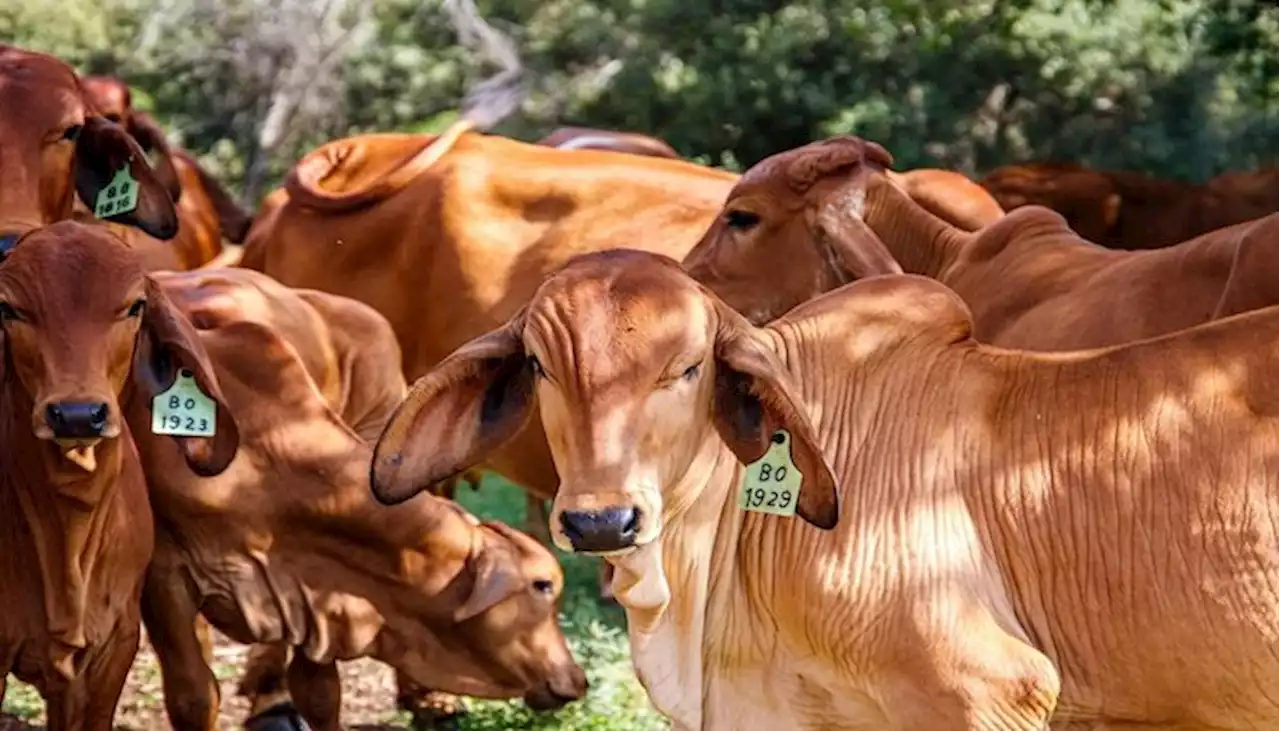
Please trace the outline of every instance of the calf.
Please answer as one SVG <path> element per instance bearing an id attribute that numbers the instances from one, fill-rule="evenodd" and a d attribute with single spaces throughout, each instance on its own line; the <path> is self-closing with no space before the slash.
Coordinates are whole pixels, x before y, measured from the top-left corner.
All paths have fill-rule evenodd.
<path id="1" fill-rule="evenodd" d="M 958 293 L 974 313 L 976 338 L 986 343 L 1037 350 L 1061 350 L 1117 344 L 1171 332 L 1211 320 L 1226 294 L 1228 283 L 1255 305 L 1276 304 L 1276 270 L 1247 264 L 1275 256 L 1279 215 L 1215 232 L 1174 247 L 1136 252 L 1110 250 L 1079 238 L 1057 213 L 1038 206 L 1021 207 L 975 233 L 960 230 L 926 212 L 885 176 L 890 155 L 876 144 L 846 136 L 804 146 L 764 160 L 745 174 L 728 198 L 723 213 L 684 260 L 688 272 L 758 324 L 769 321 L 810 298 L 857 278 L 904 271 L 936 278 Z"/>
<path id="2" fill-rule="evenodd" d="M 72 67 L 51 56 L 0 44 L 0 143 L 0 251 L 11 247 L 20 235 L 40 226 L 71 218 L 77 193 L 89 210 L 100 214 L 105 220 L 137 227 L 159 239 L 171 239 L 177 231 L 177 216 L 171 198 L 150 167 L 142 150 L 126 131 L 98 114 Z M 134 181 L 130 184 L 120 176 L 126 173 Z M 120 195 L 136 191 L 136 197 Z"/>
<path id="3" fill-rule="evenodd" d="M 940 283 L 916 276 L 877 276 L 817 299 L 758 330 L 666 259 L 626 250 L 582 256 L 548 279 L 523 311 L 501 328 L 465 345 L 416 383 L 374 451 L 373 491 L 392 504 L 484 457 L 538 413 L 562 478 L 550 526 L 562 549 L 604 555 L 615 567 L 614 589 L 627 614 L 634 664 L 654 704 L 681 729 L 970 729 L 1271 728 L 1278 722 L 1277 533 L 1279 311 L 1275 306 L 1142 343 L 1070 354 L 1018 353 L 977 344 L 966 305 Z"/>
<path id="4" fill-rule="evenodd" d="M 153 439 L 139 442 L 159 526 L 155 556 L 146 585 L 144 615 L 163 669 L 167 709 L 175 728 L 215 729 L 218 689 L 192 629 L 198 612 L 236 642 L 294 647 L 284 681 L 300 715 L 319 731 L 339 728 L 340 688 L 335 662 L 367 656 L 386 662 L 414 684 L 453 693 L 500 698 L 523 696 L 533 708 L 554 708 L 585 693 L 585 679 L 556 623 L 556 603 L 564 578 L 554 557 L 534 540 L 498 523 L 481 523 L 452 503 L 430 497 L 389 511 L 376 504 L 367 491 L 371 447 L 343 421 L 335 406 L 363 400 L 376 406 L 347 412 L 372 414 L 403 392 L 403 379 L 394 371 L 386 386 L 372 390 L 378 367 L 395 366 L 395 357 L 355 364 L 345 359 L 362 354 L 314 325 L 322 322 L 314 302 L 349 325 L 364 322 L 364 338 L 377 339 L 366 307 L 330 296 L 289 298 L 264 275 L 235 271 L 165 276 L 165 286 L 198 330 L 240 426 L 242 448 L 226 473 L 197 487 L 172 468 L 177 457 L 166 443 Z M 277 657 L 259 656 L 255 674 L 243 685 L 254 699 L 255 725 L 277 716 Z M 334 379 L 332 365 L 350 374 Z"/>
<path id="5" fill-rule="evenodd" d="M 137 649 L 143 575 L 153 550 L 152 516 L 135 442 L 147 435 L 174 451 L 173 470 L 184 475 L 210 476 L 221 472 L 236 454 L 237 433 L 199 339 L 156 284 L 144 275 L 133 252 L 103 228 L 67 221 L 34 230 L 19 240 L 0 268 L 0 385 L 0 434 L 6 449 L 0 452 L 0 616 L 0 679 L 11 672 L 37 688 L 46 700 L 50 729 L 110 729 L 118 698 Z M 152 436 L 152 399 L 167 391 L 180 374 L 189 374 L 215 410 L 216 433 L 208 437 Z"/>

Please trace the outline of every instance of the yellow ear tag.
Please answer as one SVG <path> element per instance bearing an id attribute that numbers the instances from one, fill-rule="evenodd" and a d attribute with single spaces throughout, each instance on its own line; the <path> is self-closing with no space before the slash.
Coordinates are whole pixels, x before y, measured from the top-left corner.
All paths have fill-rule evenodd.
<path id="1" fill-rule="evenodd" d="M 126 213 L 132 211 L 137 207 L 139 195 L 139 186 L 136 180 L 132 178 L 127 161 L 116 173 L 108 185 L 99 192 L 94 207 L 94 215 L 99 218 L 105 218 Z"/>
<path id="2" fill-rule="evenodd" d="M 791 438 L 787 430 L 778 430 L 772 437 L 769 449 L 760 459 L 746 466 L 739 499 L 739 507 L 745 510 L 789 517 L 795 514 L 803 476 L 792 460 L 790 450 Z"/>
<path id="3" fill-rule="evenodd" d="M 211 437 L 216 434 L 216 403 L 201 391 L 190 371 L 182 369 L 170 388 L 154 397 L 152 405 L 152 432 L 159 435 Z"/>

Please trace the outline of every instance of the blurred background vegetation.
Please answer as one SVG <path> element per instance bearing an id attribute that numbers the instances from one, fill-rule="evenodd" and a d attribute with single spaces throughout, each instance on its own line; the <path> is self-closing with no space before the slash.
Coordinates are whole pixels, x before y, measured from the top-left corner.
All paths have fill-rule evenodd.
<path id="1" fill-rule="evenodd" d="M 898 168 L 940 166 L 978 175 L 999 164 L 1032 159 L 1063 159 L 1196 181 L 1223 171 L 1277 161 L 1277 4 L 1243 0 L 711 0 L 475 0 L 479 13 L 516 43 L 529 93 L 519 110 L 492 131 L 533 141 L 562 123 L 632 130 L 661 136 L 684 155 L 738 170 L 767 155 L 830 134 L 854 133 L 882 143 L 895 154 Z M 464 90 L 494 72 L 494 59 L 460 40 L 444 0 L 5 0 L 0 5 L 0 39 L 59 55 L 86 73 L 116 73 L 136 87 L 136 105 L 153 112 L 181 145 L 191 149 L 254 204 L 303 152 L 328 138 L 369 131 L 438 131 L 455 118 Z"/>

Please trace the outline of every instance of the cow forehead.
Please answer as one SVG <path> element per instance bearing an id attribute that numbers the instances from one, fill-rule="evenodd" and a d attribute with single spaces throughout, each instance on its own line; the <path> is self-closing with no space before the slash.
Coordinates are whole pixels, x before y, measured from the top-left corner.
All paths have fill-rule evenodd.
<path id="1" fill-rule="evenodd" d="M 682 351 L 698 352 L 706 348 L 711 334 L 711 313 L 703 290 L 676 266 L 657 265 L 642 258 L 596 261 L 550 279 L 531 304 L 525 326 L 525 338 L 544 347 L 560 350 L 584 380 L 614 382 L 628 373 L 640 375 L 653 368 L 659 368 Z M 639 362 L 649 367 L 636 367 Z"/>
<path id="2" fill-rule="evenodd" d="M 135 252 L 102 227 L 64 221 L 38 230 L 23 238 L 0 267 L 0 296 L 20 299 L 25 307 L 36 307 L 69 304 L 80 310 L 97 307 L 117 308 L 123 300 L 138 293 L 145 285 L 145 275 Z"/>
<path id="3" fill-rule="evenodd" d="M 121 82 L 113 78 L 91 77 L 83 81 L 85 89 L 91 97 L 93 102 L 101 113 L 122 113 L 130 106 L 127 87 Z"/>
<path id="4" fill-rule="evenodd" d="M 8 49 L 0 49 L 0 102 L 12 113 L 4 115 L 7 122 L 30 120 L 46 125 L 57 125 L 66 118 L 84 114 L 84 105 L 77 78 L 70 67 L 51 57 Z"/>

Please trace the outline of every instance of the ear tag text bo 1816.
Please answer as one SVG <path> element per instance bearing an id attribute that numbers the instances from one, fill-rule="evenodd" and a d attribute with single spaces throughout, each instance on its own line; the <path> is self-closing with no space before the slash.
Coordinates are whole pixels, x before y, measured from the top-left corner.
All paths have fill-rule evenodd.
<path id="1" fill-rule="evenodd" d="M 803 476 L 791 457 L 791 436 L 786 430 L 779 430 L 772 436 L 770 447 L 760 459 L 746 466 L 740 492 L 739 507 L 745 510 L 789 517 L 794 515 Z"/>
<path id="2" fill-rule="evenodd" d="M 216 435 L 216 403 L 201 391 L 191 372 L 183 368 L 170 388 L 155 396 L 152 403 L 152 432 L 159 435 L 209 437 Z"/>
<path id="3" fill-rule="evenodd" d="M 127 161 L 115 174 L 109 184 L 99 192 L 94 205 L 94 215 L 99 218 L 105 218 L 130 212 L 137 207 L 139 195 L 139 184 L 131 175 Z"/>

